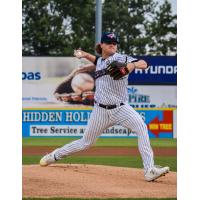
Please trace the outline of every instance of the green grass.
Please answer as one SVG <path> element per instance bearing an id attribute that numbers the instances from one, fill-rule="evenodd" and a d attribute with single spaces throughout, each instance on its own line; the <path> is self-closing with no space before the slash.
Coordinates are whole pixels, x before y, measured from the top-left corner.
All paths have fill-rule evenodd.
<path id="1" fill-rule="evenodd" d="M 61 146 L 74 140 L 76 140 L 79 138 L 69 138 L 63 137 L 61 138 L 22 138 L 22 145 L 25 146 Z M 120 147 L 136 147 L 137 145 L 137 138 L 99 138 L 94 146 L 103 147 L 113 147 L 111 146 Z M 151 139 L 151 145 L 154 147 L 176 147 L 177 143 L 177 140 L 175 139 Z"/>
<path id="2" fill-rule="evenodd" d="M 42 198 L 23 198 L 23 200 L 46 200 L 44 199 L 51 200 L 177 200 L 177 198 L 110 198 L 106 199 L 94 198 L 88 198 L 90 199 L 86 198 L 88 199 L 84 198 L 44 198 L 46 199 Z"/>
<path id="3" fill-rule="evenodd" d="M 58 163 L 83 164 L 91 164 L 100 165 L 117 166 L 122 167 L 139 168 L 143 168 L 142 161 L 140 156 L 70 156 L 66 158 L 59 161 L 58 162 Z M 155 158 L 155 164 L 157 165 L 166 166 L 170 166 L 171 171 L 177 171 L 177 159 L 178 158 L 169 156 L 163 157 L 159 157 L 159 156 Z M 41 159 L 41 156 L 23 156 L 23 157 L 22 161 L 24 165 L 33 164 L 38 164 L 40 159 Z"/>

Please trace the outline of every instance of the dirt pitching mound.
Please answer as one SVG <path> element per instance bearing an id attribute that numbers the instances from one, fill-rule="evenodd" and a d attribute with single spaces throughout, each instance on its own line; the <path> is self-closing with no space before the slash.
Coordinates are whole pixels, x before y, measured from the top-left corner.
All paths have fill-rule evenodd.
<path id="1" fill-rule="evenodd" d="M 144 181 L 143 169 L 138 169 L 118 167 L 90 165 L 66 164 L 56 164 L 46 167 L 41 167 L 38 165 L 23 165 L 23 197 L 58 197 L 103 198 L 125 198 L 138 197 L 161 198 L 176 197 L 176 192 L 177 182 L 176 173 L 172 172 L 154 182 L 148 182 Z"/>

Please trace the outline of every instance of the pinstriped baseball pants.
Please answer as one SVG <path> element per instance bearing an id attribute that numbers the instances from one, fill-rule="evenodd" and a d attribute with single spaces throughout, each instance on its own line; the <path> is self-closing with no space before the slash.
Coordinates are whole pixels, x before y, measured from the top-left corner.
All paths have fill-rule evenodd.
<path id="1" fill-rule="evenodd" d="M 139 115 L 130 105 L 126 104 L 117 108 L 108 110 L 95 105 L 93 110 L 90 116 L 87 127 L 82 138 L 65 145 L 55 151 L 55 155 L 58 160 L 64 157 L 72 154 L 79 151 L 89 148 L 93 144 L 94 144 L 98 136 L 100 136 L 104 130 L 116 124 L 120 125 L 131 130 L 137 134 L 138 140 L 138 145 L 139 151 L 141 155 L 145 172 L 150 168 L 154 166 L 154 162 L 153 153 L 150 143 L 148 134 L 147 127 L 140 115 Z"/>

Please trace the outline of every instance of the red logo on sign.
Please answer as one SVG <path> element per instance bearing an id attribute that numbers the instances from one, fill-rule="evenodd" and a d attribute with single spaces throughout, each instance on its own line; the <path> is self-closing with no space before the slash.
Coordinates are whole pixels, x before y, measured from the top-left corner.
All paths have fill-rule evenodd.
<path id="1" fill-rule="evenodd" d="M 158 138 L 160 133 L 163 132 L 161 133 L 165 132 L 163 133 L 173 132 L 173 113 L 170 109 L 170 111 L 163 111 L 163 120 L 160 121 L 158 117 L 154 118 L 147 126 L 150 131 Z"/>

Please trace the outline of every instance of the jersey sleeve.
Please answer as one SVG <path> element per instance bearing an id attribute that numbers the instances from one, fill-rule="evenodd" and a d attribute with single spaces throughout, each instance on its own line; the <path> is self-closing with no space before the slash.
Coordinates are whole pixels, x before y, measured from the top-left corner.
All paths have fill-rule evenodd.
<path id="1" fill-rule="evenodd" d="M 140 61 L 138 60 L 140 59 L 134 58 L 135 57 L 125 55 L 125 59 L 126 61 L 124 62 L 129 63 Z"/>
<path id="2" fill-rule="evenodd" d="M 139 59 L 133 57 L 125 54 L 116 54 L 117 58 L 117 61 L 125 63 L 137 62 Z"/>

